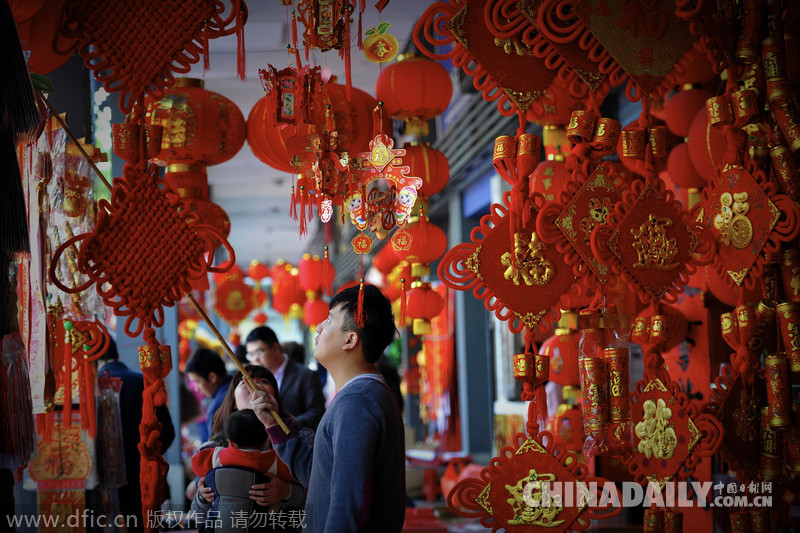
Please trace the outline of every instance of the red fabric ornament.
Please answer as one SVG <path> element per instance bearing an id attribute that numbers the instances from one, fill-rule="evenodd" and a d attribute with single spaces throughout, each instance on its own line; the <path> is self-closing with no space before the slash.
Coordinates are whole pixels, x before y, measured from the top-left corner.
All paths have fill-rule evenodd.
<path id="1" fill-rule="evenodd" d="M 714 95 L 707 91 L 700 89 L 680 90 L 665 102 L 664 109 L 665 122 L 671 132 L 681 137 L 688 137 L 693 120 L 698 111 L 705 108 L 705 102 Z"/>
<path id="2" fill-rule="evenodd" d="M 431 5 L 420 18 L 413 33 L 416 46 L 430 58 L 439 61 L 452 60 L 454 66 L 463 70 L 467 76 L 473 78 L 473 84 L 487 102 L 497 101 L 498 111 L 505 116 L 519 114 L 523 117 L 533 101 L 540 97 L 556 77 L 557 72 L 549 68 L 545 59 L 553 50 L 535 31 L 533 39 L 526 42 L 516 37 L 514 24 L 509 25 L 505 10 L 487 8 L 489 2 L 485 0 L 464 3 L 459 0 L 437 2 Z M 438 50 L 450 45 L 450 51 L 442 54 L 431 52 L 425 41 L 437 45 Z M 520 12 L 514 23 L 525 20 Z M 503 44 L 498 47 L 496 40 Z"/>
<path id="3" fill-rule="evenodd" d="M 483 468 L 477 478 L 471 477 L 458 481 L 447 496 L 448 507 L 458 515 L 472 518 L 479 517 L 483 526 L 492 530 L 523 531 L 539 533 L 572 530 L 583 531 L 591 525 L 591 521 L 612 517 L 622 511 L 621 505 L 613 505 L 613 498 L 604 506 L 580 506 L 580 499 L 577 494 L 572 498 L 562 498 L 563 505 L 554 505 L 556 498 L 550 499 L 550 504 L 537 507 L 525 505 L 523 495 L 524 487 L 529 482 L 560 482 L 565 487 L 577 487 L 581 481 L 587 487 L 596 487 L 597 492 L 590 495 L 599 501 L 599 491 L 608 483 L 606 479 L 587 476 L 588 469 L 582 468 L 577 456 L 556 444 L 554 436 L 546 431 L 527 437 L 522 434 L 515 435 L 513 446 L 504 447 L 499 455 L 490 461 L 490 466 Z M 620 497 L 615 491 L 616 501 Z"/>
<path id="4" fill-rule="evenodd" d="M 688 143 L 683 143 L 674 147 L 670 152 L 667 162 L 667 171 L 672 182 L 676 185 L 683 188 L 703 188 L 707 183 L 707 179 L 696 172 L 690 156 L 690 148 Z"/>
<path id="5" fill-rule="evenodd" d="M 656 178 L 645 184 L 639 181 L 633 183 L 607 219 L 607 224 L 599 225 L 592 233 L 591 244 L 595 257 L 601 262 L 611 267 L 639 296 L 641 300 L 655 302 L 664 298 L 668 302 L 674 302 L 676 297 L 683 289 L 697 265 L 709 262 L 711 258 L 712 241 L 703 224 L 696 220 L 696 215 L 685 211 L 672 192 L 665 189 L 664 183 Z"/>
<path id="6" fill-rule="evenodd" d="M 417 192 L 421 196 L 429 197 L 441 191 L 449 180 L 450 169 L 448 160 L 442 152 L 431 147 L 426 143 L 406 143 L 403 148 L 407 151 L 402 161 L 410 168 L 410 175 L 421 178 L 424 182 Z"/>
<path id="7" fill-rule="evenodd" d="M 547 431 L 553 434 L 556 445 L 563 445 L 568 451 L 573 452 L 580 453 L 583 447 L 586 436 L 583 427 L 583 419 L 581 411 L 578 405 L 572 406 L 563 404 L 558 407 L 557 412 L 547 420 Z"/>
<path id="8" fill-rule="evenodd" d="M 505 193 L 503 204 L 492 204 L 489 215 L 483 217 L 479 226 L 471 232 L 472 242 L 459 244 L 450 249 L 439 263 L 438 275 L 444 284 L 455 290 L 472 290 L 474 295 L 483 300 L 487 309 L 494 312 L 498 319 L 507 321 L 511 331 L 517 333 L 526 327 L 531 331 L 538 329 L 545 331 L 551 323 L 558 319 L 561 300 L 576 280 L 572 269 L 564 265 L 562 254 L 553 246 L 545 245 L 535 232 L 535 222 L 539 209 L 535 206 L 531 224 L 520 229 L 516 238 L 512 243 L 509 234 L 508 208 L 510 201 L 510 193 Z"/>
<path id="9" fill-rule="evenodd" d="M 634 452 L 621 458 L 622 463 L 627 465 L 636 482 L 643 484 L 653 481 L 660 484 L 674 478 L 685 479 L 693 474 L 702 457 L 710 457 L 718 450 L 722 442 L 723 430 L 718 420 L 707 413 L 702 413 L 698 404 L 681 391 L 677 383 L 671 382 L 668 387 L 655 378 L 650 382 L 640 381 L 631 395 L 631 406 L 634 429 Z"/>
<path id="10" fill-rule="evenodd" d="M 174 72 L 187 72 L 192 64 L 198 62 L 207 40 L 235 33 L 241 34 L 247 14 L 244 2 L 232 0 L 229 13 L 223 16 L 226 7 L 224 3 L 210 0 L 199 0 L 166 6 L 154 0 L 126 4 L 123 10 L 119 5 L 101 0 L 66 0 L 61 14 L 60 29 L 62 36 L 79 40 L 81 45 L 78 51 L 109 93 L 120 92 L 119 107 L 125 115 L 134 110 L 134 104 L 143 105 L 144 93 L 156 100 L 160 99 L 165 88 L 174 84 Z M 141 117 L 143 109 L 136 109 L 136 116 Z M 243 50 L 238 60 L 243 62 Z"/>
<path id="11" fill-rule="evenodd" d="M 245 276 L 245 272 L 239 265 L 233 264 L 227 271 L 221 272 L 215 272 L 213 275 L 214 283 L 221 284 L 227 281 L 242 280 Z"/>
<path id="12" fill-rule="evenodd" d="M 580 387 L 580 381 L 578 363 L 579 351 L 578 346 L 581 336 L 579 332 L 565 328 L 557 328 L 554 335 L 550 337 L 542 343 L 539 349 L 540 353 L 547 355 L 550 359 L 550 368 L 549 379 L 562 386 Z"/>
<path id="13" fill-rule="evenodd" d="M 273 292 L 272 306 L 275 310 L 284 315 L 288 315 L 293 305 L 302 307 L 306 299 L 305 292 L 300 284 L 299 277 L 295 269 L 293 271 L 281 276 L 279 280 L 273 277 L 272 294 Z"/>
<path id="14" fill-rule="evenodd" d="M 735 307 L 740 298 L 740 290 L 727 273 L 720 273 L 713 265 L 703 266 L 706 287 L 719 301 L 730 307 Z M 761 297 L 761 286 L 757 285 L 751 289 L 744 288 L 743 301 L 748 302 L 758 301 Z"/>
<path id="15" fill-rule="evenodd" d="M 179 163 L 185 164 L 202 163 L 207 165 L 218 164 L 231 159 L 241 148 L 244 143 L 246 130 L 244 118 L 241 112 L 233 102 L 224 96 L 205 89 L 203 80 L 190 78 L 176 78 L 174 87 L 167 89 L 159 100 L 149 98 L 145 99 L 146 112 L 145 119 L 147 123 L 163 126 L 162 149 L 155 162 L 162 166 Z"/>
<path id="16" fill-rule="evenodd" d="M 69 58 L 76 43 L 75 39 L 68 39 L 59 34 L 59 13 L 65 0 L 40 0 L 36 1 L 10 2 L 16 25 L 21 47 L 26 52 L 30 52 L 27 62 L 29 69 L 33 72 L 40 74 L 48 74 L 63 65 Z"/>
<path id="17" fill-rule="evenodd" d="M 425 136 L 428 131 L 427 121 L 442 113 L 449 105 L 452 94 L 452 83 L 449 75 L 445 68 L 437 62 L 412 54 L 402 54 L 396 62 L 382 68 L 376 82 L 375 95 L 378 100 L 383 102 L 385 111 L 394 118 L 407 122 L 406 134 Z"/>

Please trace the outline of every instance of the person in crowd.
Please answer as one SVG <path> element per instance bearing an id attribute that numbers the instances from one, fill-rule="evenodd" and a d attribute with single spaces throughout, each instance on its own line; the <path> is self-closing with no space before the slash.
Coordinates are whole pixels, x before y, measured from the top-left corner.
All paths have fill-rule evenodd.
<path id="1" fill-rule="evenodd" d="M 280 476 L 273 476 L 268 480 L 249 485 L 249 497 L 260 507 L 275 509 L 276 504 L 282 510 L 290 511 L 302 509 L 306 496 L 303 486 L 295 481 L 287 482 Z M 221 406 L 217 411 L 213 425 L 213 436 L 208 446 L 213 447 L 217 445 L 225 446 L 227 442 L 224 436 L 224 428 L 229 417 L 240 410 L 251 409 L 250 396 L 251 391 L 241 373 L 237 372 L 233 377 L 230 386 Z M 206 486 L 203 478 L 196 478 L 187 489 L 187 494 L 192 500 L 192 509 L 199 515 L 207 512 L 218 496 L 211 487 Z M 270 370 L 258 365 L 248 365 L 244 368 L 259 388 L 279 397 L 277 382 Z M 287 421 L 292 418 L 282 410 L 278 410 L 279 416 Z M 279 459 L 278 472 L 287 468 Z M 268 440 L 263 449 L 270 449 L 272 443 Z M 244 477 L 245 482 L 249 482 L 252 478 Z M 205 446 L 195 453 L 200 453 L 206 448 Z M 290 525 L 299 525 L 286 523 L 288 531 Z M 284 518 L 288 518 L 288 513 L 284 513 Z M 311 433 L 307 429 L 302 432 Z M 295 519 L 299 518 L 295 512 Z"/>
<path id="2" fill-rule="evenodd" d="M 401 532 L 405 511 L 405 454 L 403 421 L 396 402 L 385 381 L 374 365 L 396 333 L 390 302 L 374 285 L 344 289 L 331 299 L 329 317 L 317 329 L 315 359 L 328 370 L 337 386 L 338 392 L 322 419 L 312 446 L 299 437 L 291 420 L 287 422 L 292 430 L 286 435 L 269 412 L 280 408 L 280 399 L 264 390 L 252 391 L 251 406 L 263 423 L 278 454 L 289 467 L 294 477 L 307 486 L 306 521 L 311 531 L 342 532 L 370 531 Z M 363 290 L 363 300 L 359 304 L 359 290 Z"/>
<path id="3" fill-rule="evenodd" d="M 275 452 L 270 446 L 266 430 L 251 408 L 234 411 L 229 415 L 225 424 L 225 434 L 228 446 L 211 447 L 199 450 L 192 458 L 192 469 L 196 476 L 205 477 L 212 469 L 223 466 L 234 466 L 259 472 L 268 476 L 277 476 L 288 483 L 295 482 L 285 464 L 279 460 Z M 279 504 L 273 504 L 271 511 L 279 511 Z"/>
<path id="4" fill-rule="evenodd" d="M 325 410 L 325 400 L 320 383 L 315 373 L 306 367 L 291 360 L 284 352 L 273 330 L 266 326 L 259 326 L 252 330 L 246 338 L 246 344 L 248 358 L 252 363 L 262 365 L 273 373 L 278 383 L 278 388 L 282 401 L 282 408 L 297 419 L 300 425 L 315 431 Z"/>
<path id="5" fill-rule="evenodd" d="M 293 341 L 286 341 L 281 344 L 285 354 L 289 357 L 289 359 L 294 361 L 301 365 L 306 366 L 306 360 L 305 349 L 303 345 L 297 342 Z"/>
<path id="6" fill-rule="evenodd" d="M 198 348 L 186 363 L 184 370 L 187 377 L 204 396 L 209 399 L 206 408 L 206 424 L 202 426 L 201 441 L 207 441 L 211 434 L 214 415 L 224 399 L 231 381 L 231 377 L 227 372 L 224 362 L 218 353 L 206 348 Z"/>
<path id="7" fill-rule="evenodd" d="M 144 520 L 142 516 L 142 501 L 140 481 L 140 456 L 138 445 L 140 439 L 139 426 L 142 417 L 144 381 L 142 373 L 132 370 L 119 360 L 119 354 L 115 340 L 111 339 L 105 357 L 108 361 L 104 366 L 102 372 L 107 372 L 111 377 L 120 379 L 122 383 L 119 396 L 123 446 L 123 452 L 126 470 L 127 485 L 119 488 L 118 493 L 121 513 L 126 517 L 135 516 L 137 520 L 129 522 L 131 532 L 144 531 Z M 175 429 L 169 412 L 166 406 L 158 406 L 155 413 L 162 427 L 159 439 L 162 446 L 162 453 L 168 449 L 175 437 Z"/>

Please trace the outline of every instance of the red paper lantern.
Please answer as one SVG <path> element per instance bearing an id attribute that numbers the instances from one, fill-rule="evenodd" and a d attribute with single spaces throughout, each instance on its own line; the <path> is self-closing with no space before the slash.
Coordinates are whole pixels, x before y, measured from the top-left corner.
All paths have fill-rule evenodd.
<path id="1" fill-rule="evenodd" d="M 444 154 L 425 143 L 412 142 L 405 145 L 406 154 L 403 158 L 403 164 L 410 167 L 409 176 L 419 177 L 423 180 L 423 184 L 418 191 L 418 195 L 428 197 L 441 191 L 449 181 L 449 162 Z"/>
<path id="2" fill-rule="evenodd" d="M 706 107 L 698 111 L 693 120 L 689 131 L 688 140 L 690 158 L 697 173 L 707 181 L 712 180 L 716 175 L 716 166 L 721 164 L 726 150 L 726 142 L 721 132 L 709 125 Z"/>
<path id="3" fill-rule="evenodd" d="M 179 194 L 181 198 L 192 198 L 202 200 L 209 200 L 208 178 L 205 165 L 199 165 L 175 164 L 168 166 L 164 178 L 168 185 Z"/>
<path id="4" fill-rule="evenodd" d="M 365 92 L 353 87 L 349 103 L 346 94 L 346 86 L 332 82 L 323 85 L 314 103 L 315 109 L 315 123 L 296 125 L 275 124 L 276 103 L 272 99 L 262 98 L 253 107 L 247 119 L 247 140 L 254 154 L 263 162 L 276 169 L 287 172 L 295 172 L 292 162 L 293 153 L 290 149 L 290 138 L 298 138 L 327 129 L 325 110 L 327 106 L 331 105 L 331 114 L 332 128 L 339 133 L 339 141 L 353 154 L 362 151 L 368 151 L 369 143 L 373 135 L 373 111 L 378 102 Z M 392 126 L 387 123 L 386 128 Z"/>
<path id="5" fill-rule="evenodd" d="M 539 164 L 531 175 L 530 180 L 530 187 L 531 193 L 539 193 L 544 195 L 546 201 L 558 201 L 567 184 L 571 177 L 571 173 L 566 167 L 565 161 L 560 159 L 552 159 L 543 161 Z"/>
<path id="6" fill-rule="evenodd" d="M 268 302 L 268 296 L 265 290 L 259 288 L 254 290 L 253 296 L 255 305 L 258 308 L 262 307 Z"/>
<path id="7" fill-rule="evenodd" d="M 273 280 L 273 286 L 279 283 L 282 278 L 286 275 L 291 273 L 291 272 L 294 267 L 283 259 L 278 259 L 275 264 L 270 267 L 270 275 Z"/>
<path id="8" fill-rule="evenodd" d="M 688 136 L 694 118 L 700 109 L 705 110 L 705 102 L 714 95 L 707 91 L 699 89 L 691 89 L 678 92 L 665 103 L 664 108 L 665 123 L 671 132 L 681 137 Z"/>
<path id="9" fill-rule="evenodd" d="M 407 123 L 406 133 L 424 136 L 428 133 L 427 121 L 440 114 L 448 107 L 452 94 L 452 83 L 448 72 L 438 62 L 412 54 L 403 54 L 398 57 L 397 62 L 383 67 L 377 80 L 375 92 L 377 99 L 383 102 L 385 111 L 392 116 Z"/>
<path id="10" fill-rule="evenodd" d="M 737 305 L 739 298 L 739 289 L 726 273 L 724 278 L 721 276 L 714 265 L 704 266 L 706 287 L 719 301 L 732 308 Z M 761 300 L 761 285 L 757 283 L 753 289 L 744 288 L 744 302 L 755 302 Z"/>
<path id="11" fill-rule="evenodd" d="M 447 240 L 445 232 L 437 226 L 429 222 L 426 217 L 425 223 L 421 223 L 418 218 L 407 224 L 395 233 L 391 239 L 393 250 L 398 258 L 412 264 L 412 276 L 416 278 L 426 275 L 429 271 L 428 264 L 437 260 L 447 251 Z"/>
<path id="12" fill-rule="evenodd" d="M 39 74 L 47 74 L 61 67 L 69 58 L 72 54 L 76 40 L 65 38 L 58 30 L 61 19 L 59 16 L 64 0 L 19 0 L 10 4 L 16 24 L 21 47 L 25 51 L 30 52 L 27 63 L 30 70 Z M 54 38 L 58 39 L 57 44 L 58 50 L 53 49 Z"/>
<path id="13" fill-rule="evenodd" d="M 267 315 L 263 312 L 259 312 L 253 316 L 253 320 L 254 322 L 257 326 L 261 326 L 265 325 L 268 319 Z"/>
<path id="14" fill-rule="evenodd" d="M 372 257 L 372 266 L 385 276 L 389 274 L 395 267 L 399 263 L 400 259 L 394 252 L 392 246 L 384 246 Z"/>
<path id="15" fill-rule="evenodd" d="M 707 183 L 706 179 L 697 173 L 691 160 L 688 143 L 682 143 L 672 149 L 668 158 L 667 165 L 667 171 L 672 182 L 679 187 L 692 188 L 703 188 Z"/>
<path id="16" fill-rule="evenodd" d="M 236 280 L 243 279 L 245 275 L 244 270 L 238 265 L 234 264 L 231 269 L 225 272 L 221 273 L 214 273 L 213 278 L 216 284 L 219 285 L 227 281 L 231 281 Z"/>
<path id="17" fill-rule="evenodd" d="M 421 335 L 430 333 L 430 320 L 438 316 L 444 307 L 444 300 L 436 291 L 431 288 L 431 284 L 427 282 L 415 281 L 412 285 L 411 289 L 407 294 L 407 309 L 406 314 L 413 319 L 413 331 L 415 335 Z"/>
<path id="18" fill-rule="evenodd" d="M 582 450 L 586 436 L 583 427 L 583 418 L 581 410 L 577 405 L 570 406 L 563 404 L 558 407 L 557 412 L 548 419 L 546 430 L 553 434 L 554 441 L 558 444 L 563 444 L 568 451 L 578 452 Z"/>
<path id="19" fill-rule="evenodd" d="M 549 379 L 558 384 L 565 387 L 580 387 L 580 380 L 578 362 L 579 351 L 578 346 L 581 335 L 576 331 L 566 328 L 556 328 L 555 334 L 544 341 L 539 348 L 539 353 L 549 356 L 550 360 L 550 370 Z"/>
<path id="20" fill-rule="evenodd" d="M 304 314 L 303 319 L 304 323 L 309 326 L 316 326 L 326 320 L 329 312 L 329 307 L 328 303 L 322 300 L 319 295 L 315 295 L 315 297 L 307 300 L 303 305 Z"/>
<path id="21" fill-rule="evenodd" d="M 282 276 L 278 279 L 273 278 L 273 282 L 272 289 L 273 293 L 272 306 L 275 310 L 284 315 L 290 314 L 293 306 L 298 306 L 300 314 L 302 311 L 302 306 L 306 300 L 306 296 L 305 292 L 300 284 L 299 276 L 295 268 L 292 271 Z"/>
<path id="22" fill-rule="evenodd" d="M 269 277 L 269 268 L 264 264 L 259 262 L 259 261 L 255 259 L 251 261 L 251 262 L 248 268 L 248 276 L 258 282 L 268 277 Z"/>
<path id="23" fill-rule="evenodd" d="M 159 165 L 179 163 L 189 164 L 193 163 L 216 164 L 229 160 L 241 149 L 245 139 L 245 124 L 243 115 L 236 105 L 228 98 L 203 88 L 203 80 L 188 78 L 177 78 L 175 86 L 165 91 L 164 96 L 158 102 L 146 97 L 145 104 L 147 109 L 145 119 L 147 123 L 164 126 L 160 155 L 153 159 Z"/>
<path id="24" fill-rule="evenodd" d="M 335 274 L 332 265 L 329 264 L 328 272 L 326 273 L 323 259 L 316 255 L 312 257 L 310 254 L 306 253 L 302 257 L 298 264 L 299 280 L 300 285 L 305 291 L 322 292 L 326 286 L 331 285 Z"/>
<path id="25" fill-rule="evenodd" d="M 686 84 L 704 84 L 713 80 L 717 75 L 714 71 L 714 66 L 708 53 L 699 53 L 688 56 L 685 61 L 681 61 L 674 67 L 675 79 L 675 84 L 679 86 Z"/>

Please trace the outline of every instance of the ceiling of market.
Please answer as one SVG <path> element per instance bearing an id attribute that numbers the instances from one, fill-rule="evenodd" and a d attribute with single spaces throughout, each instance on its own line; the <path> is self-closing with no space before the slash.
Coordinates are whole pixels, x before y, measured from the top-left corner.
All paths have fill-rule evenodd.
<path id="1" fill-rule="evenodd" d="M 296 265 L 308 243 L 298 236 L 298 223 L 289 216 L 292 175 L 274 169 L 259 161 L 246 144 L 235 156 L 226 162 L 208 168 L 210 199 L 226 210 L 231 222 L 229 240 L 235 250 L 238 264 L 245 266 L 254 259 L 271 264 L 281 258 Z M 236 77 L 236 36 L 231 36 L 210 41 L 210 70 L 203 72 L 202 61 L 194 66 L 188 76 L 205 79 L 205 88 L 223 95 L 236 103 L 246 118 L 258 99 L 264 95 L 257 70 L 271 64 L 280 69 L 288 65 L 287 36 L 289 9 L 275 0 L 252 0 L 247 3 L 249 14 L 245 29 L 247 79 L 244 83 Z M 364 31 L 383 22 L 392 23 L 389 32 L 399 40 L 401 52 L 408 48 L 414 26 L 421 15 L 433 2 L 429 0 L 394 0 L 379 14 L 372 2 L 368 2 L 362 26 Z M 351 50 L 353 86 L 374 95 L 375 83 L 382 66 L 368 61 L 353 43 Z M 329 68 L 344 83 L 344 64 L 336 50 L 326 53 L 314 50 L 308 62 Z"/>

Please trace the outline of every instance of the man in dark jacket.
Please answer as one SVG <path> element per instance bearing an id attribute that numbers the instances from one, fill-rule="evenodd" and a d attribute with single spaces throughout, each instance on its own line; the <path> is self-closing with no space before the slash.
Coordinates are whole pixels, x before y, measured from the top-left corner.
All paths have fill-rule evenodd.
<path id="1" fill-rule="evenodd" d="M 275 333 L 270 327 L 260 326 L 250 332 L 246 339 L 247 354 L 249 362 L 263 366 L 272 372 L 278 383 L 282 406 L 286 412 L 294 416 L 299 422 L 301 426 L 316 430 L 320 420 L 325 410 L 325 400 L 320 383 L 314 371 L 292 360 L 284 353 Z"/>

